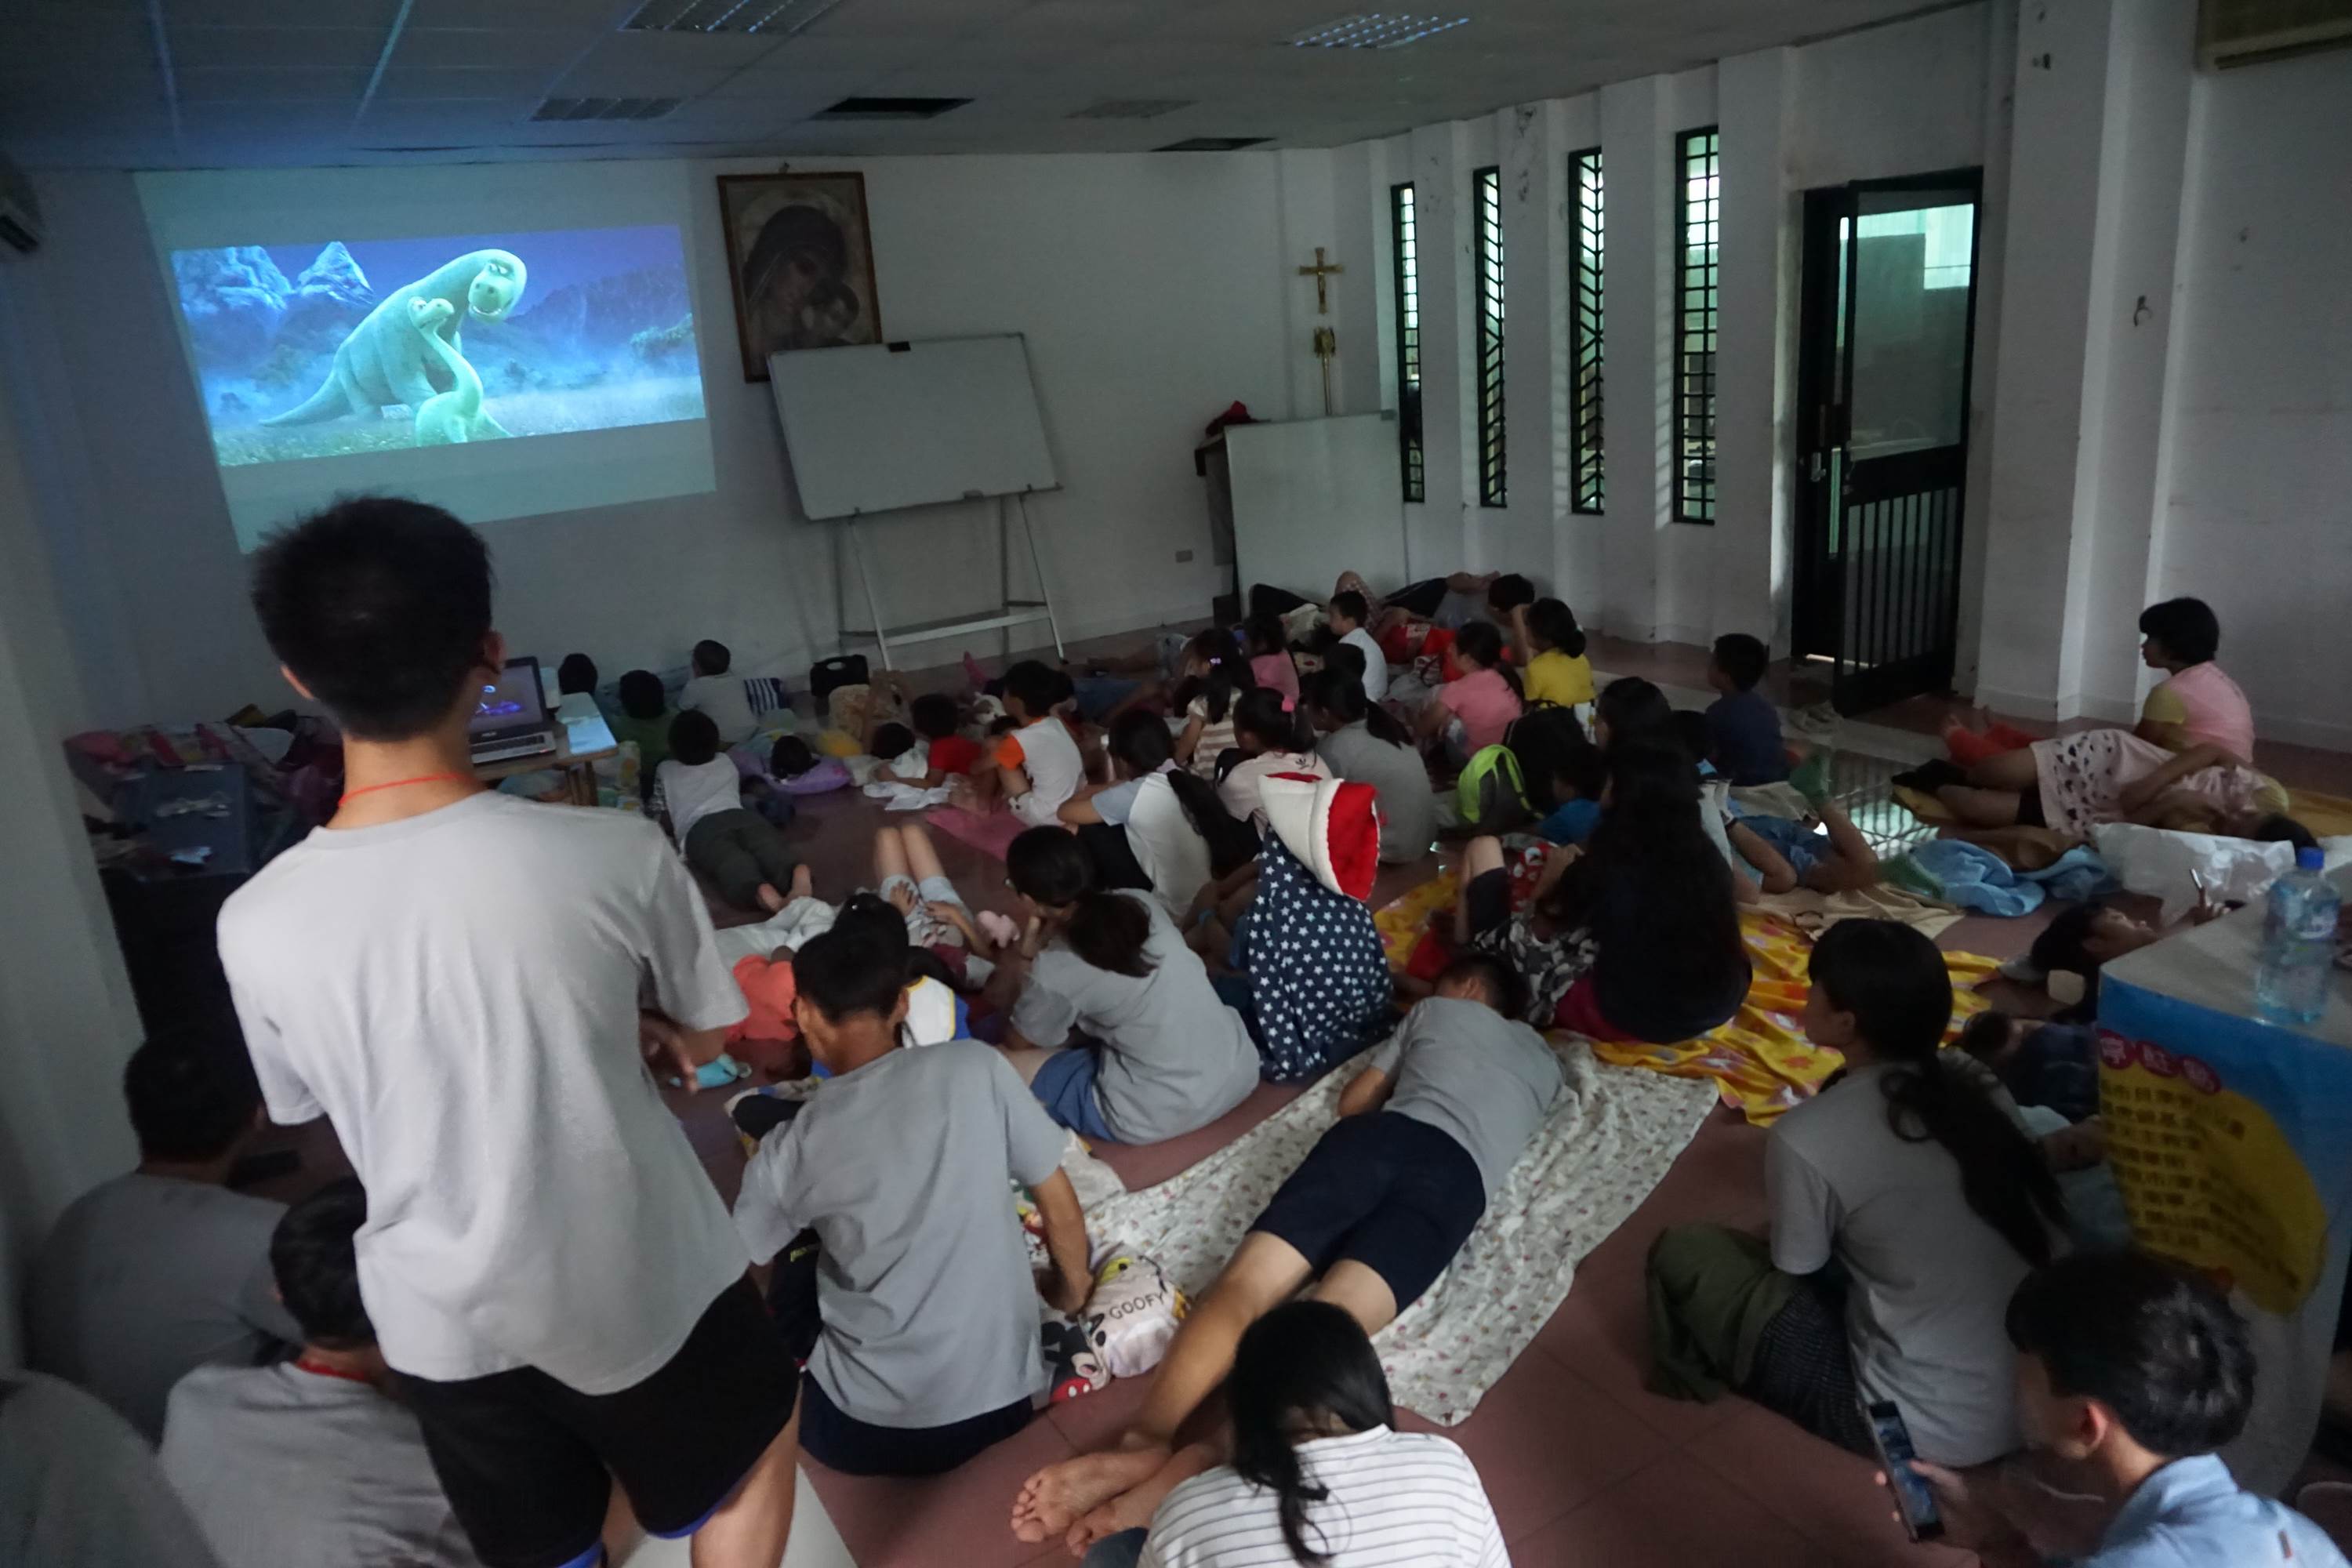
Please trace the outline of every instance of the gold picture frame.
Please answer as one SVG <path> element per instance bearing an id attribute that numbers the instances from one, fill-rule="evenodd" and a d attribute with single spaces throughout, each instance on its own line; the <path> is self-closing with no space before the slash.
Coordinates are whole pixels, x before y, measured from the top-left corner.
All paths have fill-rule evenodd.
<path id="1" fill-rule="evenodd" d="M 718 176 L 719 204 L 746 382 L 767 382 L 767 355 L 781 351 L 878 343 L 883 341 L 863 174 L 789 172 Z"/>

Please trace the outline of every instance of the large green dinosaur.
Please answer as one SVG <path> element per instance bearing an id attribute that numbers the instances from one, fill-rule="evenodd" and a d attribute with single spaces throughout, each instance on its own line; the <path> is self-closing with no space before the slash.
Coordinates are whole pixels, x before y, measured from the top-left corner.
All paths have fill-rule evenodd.
<path id="1" fill-rule="evenodd" d="M 391 292 L 349 333 L 335 353 L 332 370 L 324 384 L 301 405 L 262 421 L 265 426 L 311 424 L 353 415 L 372 415 L 396 404 L 420 410 L 439 390 L 427 365 L 446 371 L 414 328 L 410 302 L 418 299 L 446 300 L 451 312 L 434 331 L 440 345 L 462 354 L 461 324 L 466 318 L 494 321 L 506 319 L 524 289 L 527 274 L 521 258 L 504 249 L 484 249 L 461 256 L 418 280 Z M 469 432 L 474 436 L 507 434 L 484 415 L 478 416 Z"/>
<path id="2" fill-rule="evenodd" d="M 416 446 L 468 442 L 481 420 L 482 384 L 470 363 L 441 336 L 440 329 L 455 316 L 455 308 L 446 299 L 420 297 L 410 299 L 409 309 L 413 327 L 455 380 L 453 390 L 434 395 L 415 409 L 415 438 Z"/>

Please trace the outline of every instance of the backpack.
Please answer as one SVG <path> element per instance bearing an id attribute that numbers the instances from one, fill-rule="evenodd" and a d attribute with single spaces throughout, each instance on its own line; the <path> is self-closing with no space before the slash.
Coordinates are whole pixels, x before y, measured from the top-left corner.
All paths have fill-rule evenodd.
<path id="1" fill-rule="evenodd" d="M 1456 790 L 1456 802 L 1461 823 L 1487 835 L 1501 834 L 1529 821 L 1520 762 L 1507 743 L 1496 743 L 1477 752 L 1460 773 Z"/>
<path id="2" fill-rule="evenodd" d="M 810 668 L 809 684 L 820 715 L 825 711 L 826 700 L 835 689 L 845 686 L 867 684 L 869 680 L 869 666 L 865 655 L 849 654 L 817 661 Z"/>

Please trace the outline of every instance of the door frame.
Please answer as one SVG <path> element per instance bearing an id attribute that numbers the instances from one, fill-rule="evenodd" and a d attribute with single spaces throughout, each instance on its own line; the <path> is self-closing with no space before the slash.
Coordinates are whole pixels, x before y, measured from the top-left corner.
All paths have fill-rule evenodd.
<path id="1" fill-rule="evenodd" d="M 1825 657 L 1832 662 L 1834 688 L 1847 687 L 1843 582 L 1822 538 L 1843 497 L 1831 483 L 1851 440 L 1851 399 L 1839 397 L 1853 341 L 1854 291 L 1852 284 L 1859 247 L 1849 247 L 1841 267 L 1836 225 L 1866 194 L 1965 190 L 1974 205 L 1965 343 L 1960 376 L 1958 518 L 1965 528 L 1967 468 L 1972 443 L 1973 379 L 1984 224 L 1983 168 L 1966 166 L 1922 174 L 1857 181 L 1803 191 L 1797 332 L 1796 418 L 1791 425 L 1790 470 L 1795 479 L 1790 658 Z M 1959 584 L 1956 576 L 1938 637 L 1952 658 L 1942 678 L 1948 685 L 1957 668 Z M 1956 561 L 1965 551 L 1965 534 L 1956 543 Z M 1843 320 L 1838 320 L 1841 288 L 1843 291 Z"/>

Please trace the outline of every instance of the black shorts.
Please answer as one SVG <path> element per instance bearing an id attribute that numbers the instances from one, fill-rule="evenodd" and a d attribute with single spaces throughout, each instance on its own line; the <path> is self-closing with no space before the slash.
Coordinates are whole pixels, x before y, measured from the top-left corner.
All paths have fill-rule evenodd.
<path id="1" fill-rule="evenodd" d="M 436 1474 L 477 1553 L 489 1568 L 554 1568 L 593 1558 L 607 1512 L 611 1479 L 617 1477 L 640 1522 L 651 1534 L 674 1539 L 690 1534 L 724 1503 L 786 1426 L 794 1406 L 799 1377 L 758 1293 L 747 1279 L 719 1294 L 671 1361 L 639 1384 L 613 1394 L 586 1395 L 530 1367 L 453 1383 L 400 1376 L 399 1391 L 418 1417 Z"/>
<path id="2" fill-rule="evenodd" d="M 801 1451 L 839 1473 L 852 1476 L 911 1478 L 937 1476 L 957 1468 L 987 1448 L 1025 1428 L 1034 1415 L 1030 1400 L 1025 1396 L 999 1409 L 933 1428 L 898 1428 L 876 1426 L 841 1412 L 814 1376 L 804 1380 Z"/>
<path id="3" fill-rule="evenodd" d="M 1295 1247 L 1318 1275 L 1344 1258 L 1370 1268 L 1389 1286 L 1400 1313 L 1442 1276 L 1483 1215 L 1486 1201 L 1480 1172 L 1468 1152 L 1453 1137 L 1420 1121 L 1391 1112 L 1341 1119 L 1318 1142 L 1250 1227 Z"/>
<path id="4" fill-rule="evenodd" d="M 1484 935 L 1505 925 L 1511 916 L 1509 874 L 1507 868 L 1496 868 L 1482 872 L 1473 879 L 1463 893 L 1469 931 L 1473 937 Z"/>

